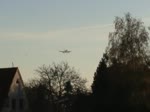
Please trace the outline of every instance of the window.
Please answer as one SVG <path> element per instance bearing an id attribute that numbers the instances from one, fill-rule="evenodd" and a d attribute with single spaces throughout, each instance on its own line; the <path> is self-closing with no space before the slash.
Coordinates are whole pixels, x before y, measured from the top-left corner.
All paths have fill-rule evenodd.
<path id="1" fill-rule="evenodd" d="M 24 101 L 25 100 L 21 99 L 19 101 L 19 106 L 20 110 L 23 110 L 24 106 Z"/>
<path id="2" fill-rule="evenodd" d="M 20 81 L 19 80 L 18 78 L 16 81 L 16 82 L 18 85 Z"/>
<path id="3" fill-rule="evenodd" d="M 15 110 L 16 108 L 16 99 L 12 99 L 12 109 Z"/>

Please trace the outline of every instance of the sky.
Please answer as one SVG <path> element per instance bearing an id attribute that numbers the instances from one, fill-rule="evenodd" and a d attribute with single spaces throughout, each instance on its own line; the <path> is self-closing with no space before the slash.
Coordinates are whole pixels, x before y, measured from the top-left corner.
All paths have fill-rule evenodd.
<path id="1" fill-rule="evenodd" d="M 26 82 L 36 76 L 35 70 L 40 66 L 44 65 L 42 64 L 49 65 L 53 63 L 53 62 L 58 63 L 65 61 L 72 67 L 74 67 L 80 73 L 82 77 L 88 79 L 88 86 L 90 86 L 93 80 L 94 73 L 103 54 L 108 43 L 108 38 L 109 32 L 114 31 L 113 22 L 116 16 L 123 17 L 125 13 L 130 12 L 132 16 L 137 18 L 143 21 L 145 26 L 150 26 L 150 6 L 149 8 L 150 0 L 0 0 L 0 52 L 1 50 L 0 66 L 1 68 L 8 67 L 12 67 L 12 62 L 14 66 L 19 67 L 23 80 Z M 64 54 L 58 51 L 65 49 L 71 50 L 72 52 L 68 54 Z"/>

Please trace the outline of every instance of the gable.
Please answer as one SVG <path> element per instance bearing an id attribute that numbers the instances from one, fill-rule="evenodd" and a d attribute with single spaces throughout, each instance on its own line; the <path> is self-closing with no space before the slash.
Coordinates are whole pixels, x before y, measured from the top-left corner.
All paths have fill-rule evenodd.
<path id="1" fill-rule="evenodd" d="M 12 68 L 0 68 L 0 110 L 3 104 L 4 99 L 8 96 L 8 92 L 12 81 L 15 74 L 18 68 L 16 67 Z"/>
<path id="2" fill-rule="evenodd" d="M 13 93 L 15 96 L 16 92 L 17 92 L 21 91 L 24 92 L 23 87 L 24 89 L 24 84 L 20 73 L 19 70 L 19 68 L 14 75 L 12 80 L 11 83 L 8 93 L 8 96 L 13 96 Z M 19 91 L 18 90 L 19 88 Z"/>

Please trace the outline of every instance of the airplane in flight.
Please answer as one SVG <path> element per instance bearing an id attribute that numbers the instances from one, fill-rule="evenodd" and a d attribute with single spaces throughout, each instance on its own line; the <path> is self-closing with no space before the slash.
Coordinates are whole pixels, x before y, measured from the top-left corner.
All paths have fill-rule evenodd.
<path id="1" fill-rule="evenodd" d="M 66 50 L 62 50 L 64 51 L 60 51 L 58 52 L 66 53 L 70 53 L 72 51 Z"/>

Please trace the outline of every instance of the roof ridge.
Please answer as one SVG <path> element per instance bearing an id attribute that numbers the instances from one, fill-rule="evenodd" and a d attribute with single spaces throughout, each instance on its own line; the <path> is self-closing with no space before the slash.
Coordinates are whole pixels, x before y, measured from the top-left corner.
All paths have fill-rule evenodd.
<path id="1" fill-rule="evenodd" d="M 18 69 L 18 67 L 3 67 L 5 68 L 0 68 L 1 69 Z"/>

